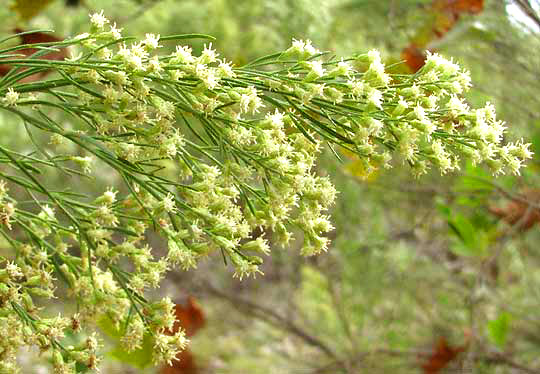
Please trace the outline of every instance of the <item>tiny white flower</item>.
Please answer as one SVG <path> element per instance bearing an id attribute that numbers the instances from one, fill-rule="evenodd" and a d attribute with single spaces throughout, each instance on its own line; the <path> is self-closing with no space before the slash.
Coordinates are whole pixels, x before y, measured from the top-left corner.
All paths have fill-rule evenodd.
<path id="1" fill-rule="evenodd" d="M 122 38 L 121 31 L 122 31 L 121 27 L 120 29 L 116 27 L 116 23 L 115 23 L 110 27 L 110 31 L 113 36 L 114 39 L 117 40 Z"/>
<path id="2" fill-rule="evenodd" d="M 94 27 L 95 26 L 98 30 L 104 29 L 103 28 L 109 21 L 103 14 L 103 10 L 100 11 L 102 12 L 90 15 L 90 21 Z"/>
<path id="3" fill-rule="evenodd" d="M 376 108 L 382 109 L 382 103 L 383 97 L 382 92 L 376 89 L 372 88 L 373 89 L 370 89 L 367 95 L 367 99 L 369 103 L 373 104 Z"/>
<path id="4" fill-rule="evenodd" d="M 166 212 L 171 213 L 176 211 L 176 205 L 174 195 L 173 195 L 170 193 L 168 193 L 162 202 L 163 207 Z"/>
<path id="5" fill-rule="evenodd" d="M 217 56 L 218 56 L 217 52 L 213 49 L 212 48 L 212 43 L 209 43 L 208 47 L 205 43 L 203 51 L 200 57 L 201 61 L 203 64 L 207 64 L 212 63 L 217 61 Z"/>
<path id="6" fill-rule="evenodd" d="M 16 106 L 17 103 L 19 99 L 19 93 L 13 90 L 14 89 L 10 87 L 7 91 L 3 100 L 8 106 Z"/>
<path id="7" fill-rule="evenodd" d="M 342 76 L 349 76 L 352 70 L 352 68 L 350 64 L 346 61 L 344 61 L 342 57 L 341 60 L 333 71 L 334 74 Z"/>
<path id="8" fill-rule="evenodd" d="M 157 35 L 155 34 L 148 33 L 146 34 L 146 38 L 143 42 L 147 48 L 152 50 L 161 47 L 159 44 L 160 35 L 158 33 Z"/>
<path id="9" fill-rule="evenodd" d="M 148 62 L 147 71 L 152 72 L 158 73 L 164 70 L 163 69 L 161 62 L 159 60 L 158 56 L 153 56 Z"/>
<path id="10" fill-rule="evenodd" d="M 364 94 L 365 92 L 365 83 L 359 80 L 353 79 L 347 81 L 347 84 L 351 91 L 352 95 L 358 98 Z"/>
<path id="11" fill-rule="evenodd" d="M 292 43 L 292 47 L 295 51 L 299 52 L 303 52 L 305 47 L 305 42 L 302 40 L 297 40 L 293 38 Z"/>
<path id="12" fill-rule="evenodd" d="M 370 62 L 371 63 L 381 63 L 381 59 L 379 51 L 373 49 L 369 51 L 368 50 L 367 56 L 368 54 L 368 59 Z"/>
<path id="13" fill-rule="evenodd" d="M 270 120 L 274 128 L 278 129 L 282 129 L 284 127 L 284 123 L 283 121 L 284 115 L 281 113 L 276 109 L 274 113 L 265 115 L 267 116 L 265 117 Z"/>
<path id="14" fill-rule="evenodd" d="M 314 73 L 317 77 L 321 77 L 324 75 L 325 71 L 321 61 L 313 61 L 306 63 L 308 64 L 310 68 L 312 73 Z"/>
<path id="15" fill-rule="evenodd" d="M 13 279 L 19 278 L 23 276 L 23 274 L 19 266 L 12 262 L 8 262 L 6 265 L 5 269 L 10 279 L 15 280 Z"/>
<path id="16" fill-rule="evenodd" d="M 447 107 L 450 112 L 452 116 L 456 117 L 460 115 L 468 113 L 469 109 L 467 104 L 465 103 L 463 98 L 459 98 L 455 95 L 452 95 L 447 104 Z"/>
<path id="17" fill-rule="evenodd" d="M 231 78 L 236 76 L 236 75 L 233 70 L 230 62 L 226 62 L 223 60 L 224 61 L 220 61 L 219 67 L 219 71 L 222 77 Z"/>
<path id="18" fill-rule="evenodd" d="M 145 71 L 145 68 L 142 62 L 142 58 L 141 57 L 134 54 L 130 54 L 126 59 L 125 61 L 126 65 L 127 68 L 134 71 Z"/>
<path id="19" fill-rule="evenodd" d="M 311 40 L 309 40 L 309 39 L 305 41 L 304 51 L 308 54 L 308 57 L 310 57 L 320 52 L 320 51 L 313 46 Z"/>
<path id="20" fill-rule="evenodd" d="M 47 205 L 46 205 L 42 207 L 43 214 L 44 213 L 48 219 L 55 220 L 55 214 L 54 209 L 53 209 Z"/>
<path id="21" fill-rule="evenodd" d="M 177 46 L 176 49 L 175 56 L 179 63 L 185 63 L 189 64 L 194 62 L 196 60 L 195 59 L 192 55 L 192 50 L 190 47 L 186 46 Z"/>
<path id="22" fill-rule="evenodd" d="M 83 157 L 77 156 L 73 156 L 72 159 L 75 163 L 79 164 L 83 170 L 84 173 L 88 174 L 92 171 L 91 166 L 93 160 L 91 157 L 87 156 Z"/>

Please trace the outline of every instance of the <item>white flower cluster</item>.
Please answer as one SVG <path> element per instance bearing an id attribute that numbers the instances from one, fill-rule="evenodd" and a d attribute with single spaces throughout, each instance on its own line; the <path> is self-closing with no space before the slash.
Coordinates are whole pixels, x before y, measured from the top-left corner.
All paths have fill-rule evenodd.
<path id="1" fill-rule="evenodd" d="M 425 174 L 431 165 L 437 166 L 442 174 L 459 169 L 461 157 L 470 158 L 475 164 L 485 163 L 495 175 L 507 173 L 518 174 L 523 162 L 532 157 L 529 146 L 522 141 L 503 144 L 505 124 L 496 118 L 494 107 L 488 102 L 484 108 L 471 109 L 460 96 L 471 87 L 470 75 L 455 63 L 437 54 L 429 54 L 424 67 L 415 76 L 393 77 L 388 74 L 378 52 L 372 51 L 347 61 L 331 61 L 323 63 L 301 52 L 302 42 L 294 41 L 293 46 L 284 54 L 287 58 L 294 54 L 300 59 L 298 64 L 306 70 L 292 69 L 288 76 L 289 82 L 269 83 L 268 90 L 280 90 L 293 93 L 302 117 L 316 118 L 340 136 L 337 142 L 360 156 L 365 165 L 366 174 L 382 166 L 391 167 L 390 161 L 396 156 L 412 166 L 413 175 Z"/>
<path id="2" fill-rule="evenodd" d="M 79 331 L 104 316 L 120 331 L 126 351 L 140 348 L 145 334 L 152 334 L 155 362 L 170 361 L 186 346 L 185 333 L 167 334 L 175 319 L 170 299 L 152 303 L 143 298 L 146 289 L 158 286 L 168 270 L 193 268 L 208 254 L 219 251 L 233 264 L 237 278 L 256 274 L 272 242 L 285 246 L 300 235 L 303 255 L 314 255 L 329 248 L 328 234 L 333 228 L 327 213 L 337 195 L 329 179 L 317 174 L 314 167 L 323 142 L 340 145 L 361 157 L 368 171 L 390 166 L 394 157 L 411 165 L 415 176 L 424 173 L 434 164 L 444 173 L 458 168 L 461 156 L 487 164 L 495 174 L 509 172 L 518 174 L 523 162 L 532 156 L 526 143 L 502 144 L 505 125 L 496 118 L 493 106 L 471 110 L 460 96 L 470 87 L 470 76 L 454 63 L 435 54 L 428 57 L 425 67 L 415 76 L 391 76 L 375 50 L 351 59 L 327 60 L 309 41 L 293 40 L 292 46 L 278 57 L 259 59 L 257 63 L 268 67 L 235 69 L 207 44 L 197 57 L 189 46 L 178 46 L 169 56 L 153 54 L 161 48 L 159 35 L 147 34 L 144 40 L 127 46 L 119 30 L 100 13 L 91 16 L 92 32 L 73 38 L 71 42 L 86 49 L 65 65 L 54 65 L 62 75 L 61 86 L 72 84 L 75 94 L 44 87 L 60 99 L 54 105 L 68 113 L 76 113 L 85 127 L 71 132 L 59 125 L 50 126 L 23 109 L 40 104 L 32 95 L 21 99 L 16 85 L 5 92 L 0 107 L 20 115 L 25 122 L 51 132 L 51 145 L 60 148 L 69 141 L 85 151 L 57 158 L 76 164 L 84 173 L 92 175 L 94 159 L 117 171 L 129 193 L 109 189 L 92 201 L 78 201 L 68 195 L 50 194 L 48 203 L 35 210 L 19 210 L 14 200 L 9 197 L 7 183 L 0 181 L 0 215 L 5 234 L 15 227 L 32 239 L 26 242 L 6 235 L 17 254 L 0 266 L 0 371 L 15 372 L 15 351 L 22 345 L 35 345 L 44 351 L 49 350 L 57 373 L 72 373 L 76 361 L 94 369 L 98 361 L 95 354 L 98 343 L 92 334 L 82 346 L 65 348 L 61 343 L 67 330 Z M 45 319 L 33 303 L 33 296 L 54 298 L 54 275 L 66 285 L 79 304 L 77 316 Z M 168 241 L 168 254 L 157 259 L 144 239 L 149 229 L 162 234 Z M 20 187 L 43 192 L 34 180 L 23 181 Z M 26 163 L 15 164 L 23 172 Z"/>

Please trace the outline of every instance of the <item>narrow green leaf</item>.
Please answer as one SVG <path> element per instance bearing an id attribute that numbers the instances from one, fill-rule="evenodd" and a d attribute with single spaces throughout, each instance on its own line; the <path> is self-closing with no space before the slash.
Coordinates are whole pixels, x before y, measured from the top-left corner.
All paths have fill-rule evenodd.
<path id="1" fill-rule="evenodd" d="M 201 39 L 212 40 L 216 40 L 216 38 L 212 36 L 205 34 L 191 33 L 193 34 L 183 34 L 171 35 L 160 37 L 160 41 L 176 40 L 193 39 Z"/>

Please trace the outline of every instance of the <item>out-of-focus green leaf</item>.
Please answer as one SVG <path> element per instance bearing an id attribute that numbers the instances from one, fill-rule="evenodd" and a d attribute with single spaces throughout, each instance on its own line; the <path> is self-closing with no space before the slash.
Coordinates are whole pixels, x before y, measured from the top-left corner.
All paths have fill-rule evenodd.
<path id="1" fill-rule="evenodd" d="M 152 350 L 153 340 L 149 333 L 144 336 L 142 347 L 131 352 L 127 352 L 120 343 L 120 339 L 122 335 L 121 331 L 115 327 L 109 318 L 105 316 L 99 320 L 98 325 L 102 331 L 110 337 L 115 343 L 115 348 L 108 353 L 109 356 L 117 360 L 128 364 L 141 370 L 150 366 L 152 362 Z"/>
<path id="2" fill-rule="evenodd" d="M 14 11 L 18 13 L 22 20 L 28 20 L 32 18 L 38 14 L 47 7 L 53 0 L 17 0 L 12 3 L 11 8 Z"/>
<path id="3" fill-rule="evenodd" d="M 463 39 L 468 38 L 466 39 L 477 40 L 484 42 L 496 40 L 497 36 L 493 30 L 487 29 L 483 27 L 479 24 L 474 23 L 469 26 L 466 34 L 462 36 Z"/>
<path id="4" fill-rule="evenodd" d="M 507 340 L 509 329 L 510 331 L 510 324 L 511 318 L 510 314 L 506 312 L 502 312 L 497 318 L 488 322 L 487 326 L 489 339 L 497 346 L 500 348 L 503 348 Z"/>
<path id="5" fill-rule="evenodd" d="M 107 316 L 103 316 L 98 322 L 98 327 L 107 335 L 111 338 L 114 339 L 120 339 L 122 335 L 120 330 L 115 327 L 111 320 Z"/>
<path id="6" fill-rule="evenodd" d="M 110 356 L 122 362 L 126 363 L 135 367 L 139 369 L 143 369 L 149 367 L 152 363 L 153 339 L 149 334 L 145 334 L 143 342 L 142 347 L 132 352 L 128 352 L 119 345 L 109 353 Z"/>
<path id="7" fill-rule="evenodd" d="M 490 191 L 494 188 L 490 184 L 493 178 L 484 168 L 471 165 L 473 164 L 467 161 L 465 168 L 465 175 L 458 180 L 460 181 L 456 184 L 456 188 L 460 190 Z"/>
<path id="8" fill-rule="evenodd" d="M 439 212 L 445 217 L 450 230 L 454 235 L 455 241 L 450 247 L 451 251 L 458 255 L 465 256 L 482 256 L 486 254 L 491 237 L 485 228 L 477 224 L 472 220 L 460 213 L 452 212 L 449 206 L 439 202 L 438 207 Z"/>

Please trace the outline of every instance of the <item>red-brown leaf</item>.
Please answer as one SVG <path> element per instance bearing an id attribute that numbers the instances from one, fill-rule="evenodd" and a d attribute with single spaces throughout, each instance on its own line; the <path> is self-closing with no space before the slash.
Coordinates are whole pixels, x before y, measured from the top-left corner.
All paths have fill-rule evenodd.
<path id="1" fill-rule="evenodd" d="M 21 44 L 49 43 L 61 41 L 62 40 L 50 34 L 39 32 L 28 34 L 20 35 Z M 66 58 L 67 52 L 65 48 L 63 48 L 58 51 L 52 51 L 40 57 L 43 59 L 52 60 L 62 60 Z M 21 83 L 37 81 L 45 77 L 50 71 L 45 71 L 43 72 L 37 73 L 20 80 Z M 28 57 L 40 50 L 39 49 L 33 48 L 26 48 L 12 52 L 14 53 L 21 54 Z M 13 67 L 7 64 L 0 64 L 0 76 L 6 75 Z M 14 29 L 15 33 L 20 33 L 24 30 L 18 29 Z"/>
<path id="2" fill-rule="evenodd" d="M 175 307 L 176 320 L 171 331 L 167 332 L 170 334 L 174 334 L 181 328 L 185 330 L 187 337 L 191 337 L 200 329 L 205 325 L 205 319 L 203 311 L 194 298 L 190 296 L 188 297 L 186 305 L 176 304 Z M 197 374 L 198 370 L 193 356 L 188 348 L 176 356 L 177 360 L 173 361 L 172 365 L 166 365 L 161 368 L 159 374 Z"/>
<path id="3" fill-rule="evenodd" d="M 455 348 L 450 346 L 445 338 L 441 337 L 437 342 L 433 352 L 427 359 L 425 363 L 421 366 L 424 374 L 436 374 L 440 373 L 440 370 L 446 367 L 450 362 L 456 358 L 458 354 L 464 351 L 467 347 L 467 345 L 460 346 Z"/>
<path id="4" fill-rule="evenodd" d="M 166 365 L 161 368 L 159 374 L 196 374 L 199 372 L 195 363 L 194 358 L 191 352 L 187 349 L 180 353 L 176 356 L 177 360 L 173 361 L 172 365 L 168 366 Z"/>
<path id="5" fill-rule="evenodd" d="M 434 0 L 434 8 L 442 9 L 448 11 L 458 14 L 464 13 L 475 14 L 479 13 L 483 10 L 484 0 Z"/>
<path id="6" fill-rule="evenodd" d="M 540 189 L 530 189 L 525 191 L 521 195 L 521 199 L 515 199 L 508 202 L 505 206 L 501 208 L 493 206 L 488 207 L 488 209 L 491 213 L 500 218 L 510 225 L 514 226 L 521 231 L 526 231 L 533 227 L 536 223 L 540 222 L 540 209 L 537 207 L 540 203 Z"/>
<path id="7" fill-rule="evenodd" d="M 404 48 L 401 54 L 402 58 L 413 72 L 418 71 L 424 64 L 425 57 L 423 48 L 428 46 L 432 41 L 444 37 L 457 23 L 461 15 L 466 14 L 475 14 L 479 13 L 483 10 L 484 0 L 433 0 L 431 4 L 425 8 L 431 15 L 425 23 L 419 27 L 415 36 L 408 47 Z"/>
<path id="8" fill-rule="evenodd" d="M 191 337 L 201 328 L 205 325 L 205 320 L 203 312 L 201 308 L 193 297 L 188 297 L 186 305 L 177 304 L 175 307 L 176 321 L 171 332 L 171 333 L 175 333 L 179 330 L 179 326 L 185 330 L 187 337 Z"/>
<path id="9" fill-rule="evenodd" d="M 401 57 L 413 73 L 418 71 L 425 63 L 425 55 L 423 50 L 419 48 L 414 44 L 410 44 L 409 46 L 404 49 L 401 53 Z"/>

